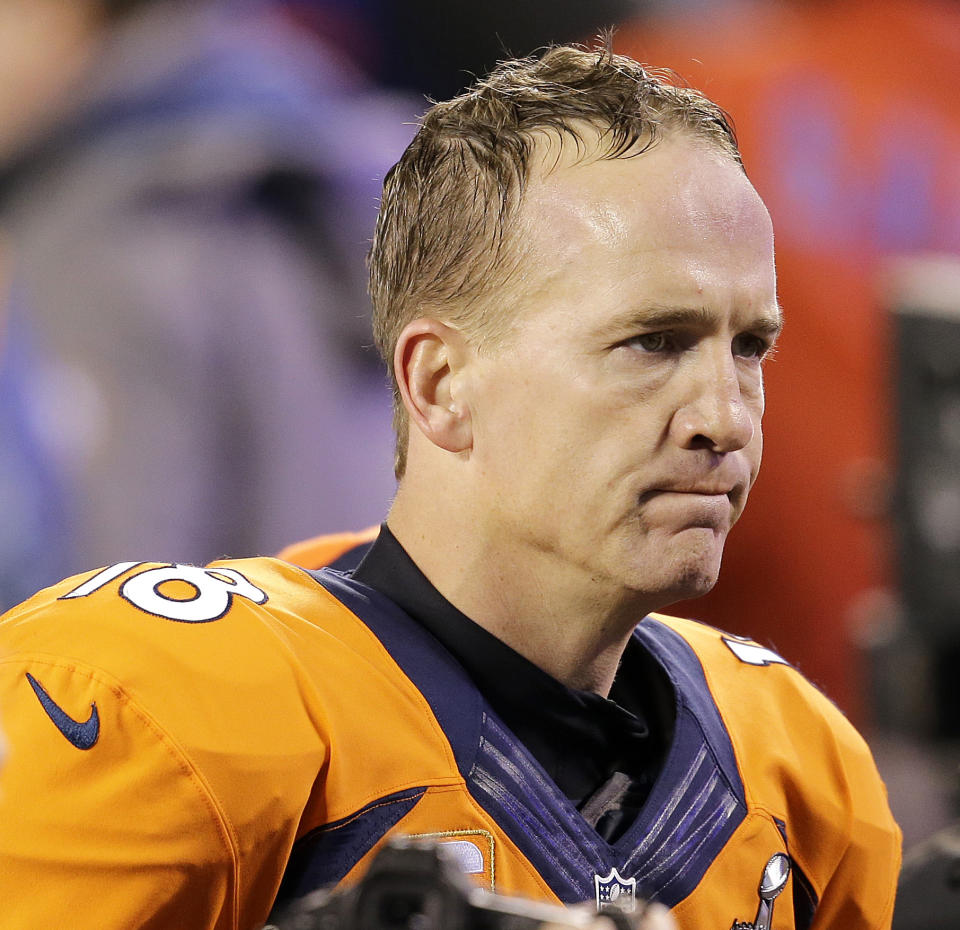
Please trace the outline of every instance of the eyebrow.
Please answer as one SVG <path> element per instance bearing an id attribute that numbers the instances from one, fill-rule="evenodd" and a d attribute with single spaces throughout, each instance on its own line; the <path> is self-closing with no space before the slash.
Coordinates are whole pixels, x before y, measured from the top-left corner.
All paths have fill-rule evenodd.
<path id="1" fill-rule="evenodd" d="M 706 327 L 713 324 L 716 314 L 705 307 L 683 307 L 655 304 L 646 304 L 630 314 L 611 322 L 611 329 L 644 328 L 668 328 L 674 326 L 695 326 Z M 743 327 L 745 331 L 761 333 L 776 338 L 783 328 L 783 316 L 782 309 L 778 303 L 774 314 L 762 313 L 747 321 Z"/>

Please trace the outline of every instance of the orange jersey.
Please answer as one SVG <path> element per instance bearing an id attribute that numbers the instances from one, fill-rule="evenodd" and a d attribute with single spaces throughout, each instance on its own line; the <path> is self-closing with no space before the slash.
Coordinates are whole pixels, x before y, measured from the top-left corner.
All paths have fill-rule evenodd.
<path id="1" fill-rule="evenodd" d="M 275 903 L 322 885 L 355 882 L 388 835 L 400 833 L 448 841 L 466 871 L 488 889 L 557 902 L 648 896 L 671 906 L 681 929 L 697 930 L 753 921 L 761 904 L 757 890 L 766 872 L 787 881 L 774 903 L 772 930 L 804 927 L 879 930 L 890 925 L 900 840 L 866 745 L 832 704 L 774 653 L 690 621 L 651 615 L 638 625 L 633 647 L 647 649 L 664 668 L 677 694 L 676 729 L 668 759 L 637 821 L 612 845 L 594 832 L 497 716 L 451 655 L 423 628 L 378 592 L 332 570 L 310 573 L 276 559 L 255 559 L 193 567 L 129 562 L 69 580 L 36 596 L 0 620 L 0 701 L 10 752 L 0 778 L 0 928 L 103 928 L 259 928 Z"/>

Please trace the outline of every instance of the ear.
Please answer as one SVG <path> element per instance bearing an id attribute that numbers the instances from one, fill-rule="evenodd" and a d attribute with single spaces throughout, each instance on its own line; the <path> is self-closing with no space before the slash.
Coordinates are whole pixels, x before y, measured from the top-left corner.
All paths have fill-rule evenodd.
<path id="1" fill-rule="evenodd" d="M 401 333 L 396 346 L 394 358 L 395 377 L 410 421 L 434 445 L 447 451 L 457 453 L 469 450 L 473 446 L 470 411 L 462 396 L 462 371 L 470 356 L 469 346 L 459 330 L 435 319 L 421 318 L 410 322 Z"/>

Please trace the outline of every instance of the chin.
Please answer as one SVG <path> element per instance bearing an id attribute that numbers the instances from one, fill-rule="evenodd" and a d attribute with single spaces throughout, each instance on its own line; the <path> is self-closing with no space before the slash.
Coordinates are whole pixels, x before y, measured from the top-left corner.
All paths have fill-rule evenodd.
<path id="1" fill-rule="evenodd" d="M 676 564 L 658 566 L 658 571 L 650 571 L 650 565 L 634 565 L 623 574 L 626 587 L 635 591 L 639 594 L 656 595 L 662 597 L 665 603 L 695 598 L 705 595 L 714 587 L 718 579 L 718 566 L 706 561 L 700 563 L 693 561 Z"/>
<path id="2" fill-rule="evenodd" d="M 704 566 L 685 566 L 676 578 L 676 583 L 673 587 L 671 594 L 675 595 L 673 599 L 677 601 L 697 598 L 705 595 L 711 591 L 718 580 L 719 566 L 715 568 Z"/>
<path id="3" fill-rule="evenodd" d="M 665 605 L 684 600 L 693 599 L 706 595 L 715 585 L 718 579 L 723 545 L 698 546 L 671 552 L 669 547 L 660 548 L 653 556 L 647 556 L 642 562 L 633 564 L 634 576 L 628 586 L 640 593 L 656 596 Z"/>

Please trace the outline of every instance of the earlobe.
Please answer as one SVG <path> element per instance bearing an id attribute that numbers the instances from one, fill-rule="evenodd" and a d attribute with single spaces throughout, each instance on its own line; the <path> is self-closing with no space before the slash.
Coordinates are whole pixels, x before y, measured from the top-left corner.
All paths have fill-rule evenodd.
<path id="1" fill-rule="evenodd" d="M 456 329 L 435 319 L 421 318 L 408 324 L 399 336 L 394 357 L 394 369 L 397 382 L 412 428 L 416 428 L 434 445 L 446 451 L 458 453 L 470 450 L 472 443 L 472 436 L 469 407 L 460 388 L 462 368 L 467 358 L 468 348 L 462 334 Z"/>

